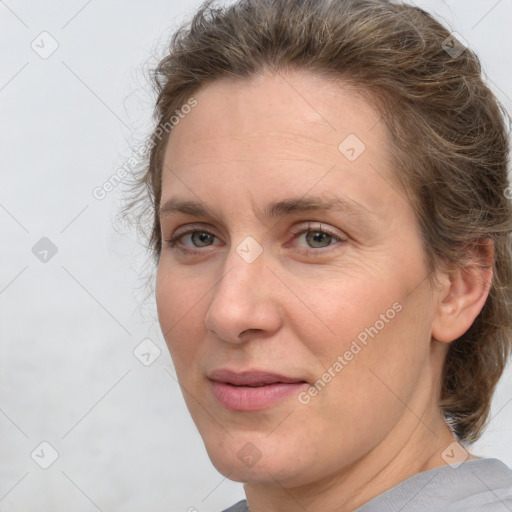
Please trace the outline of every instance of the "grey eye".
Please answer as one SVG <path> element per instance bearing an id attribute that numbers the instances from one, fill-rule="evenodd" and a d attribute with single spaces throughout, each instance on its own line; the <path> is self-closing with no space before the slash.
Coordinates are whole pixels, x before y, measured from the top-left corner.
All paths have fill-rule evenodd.
<path id="1" fill-rule="evenodd" d="M 193 245 L 197 247 L 205 247 L 213 244 L 215 236 L 207 232 L 196 231 L 190 234 L 191 240 Z"/>
<path id="2" fill-rule="evenodd" d="M 314 248 L 319 248 L 326 247 L 332 243 L 333 236 L 325 232 L 321 231 L 309 231 L 306 235 L 306 240 L 309 245 Z"/>

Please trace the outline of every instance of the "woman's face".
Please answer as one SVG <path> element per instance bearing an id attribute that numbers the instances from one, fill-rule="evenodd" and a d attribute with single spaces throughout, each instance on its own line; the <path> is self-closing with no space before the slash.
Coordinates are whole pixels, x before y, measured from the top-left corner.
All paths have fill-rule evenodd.
<path id="1" fill-rule="evenodd" d="M 440 344 L 430 342 L 436 296 L 430 287 L 414 211 L 393 178 L 391 147 L 382 118 L 370 105 L 348 89 L 306 74 L 263 75 L 250 82 L 217 81 L 194 95 L 198 103 L 174 128 L 166 151 L 161 200 L 161 224 L 163 243 L 158 269 L 156 295 L 160 322 L 188 407 L 216 468 L 232 480 L 300 485 L 338 472 L 367 457 L 374 456 L 384 464 L 414 439 L 433 436 L 428 426 L 441 359 Z"/>

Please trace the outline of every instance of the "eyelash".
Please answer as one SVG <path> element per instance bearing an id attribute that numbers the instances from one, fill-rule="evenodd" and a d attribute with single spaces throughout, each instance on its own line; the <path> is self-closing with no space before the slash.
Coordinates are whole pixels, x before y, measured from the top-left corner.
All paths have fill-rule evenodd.
<path id="1" fill-rule="evenodd" d="M 322 248 L 296 247 L 302 254 L 309 255 L 317 255 L 325 254 L 333 246 L 347 241 L 348 239 L 322 227 L 322 225 L 314 226 L 310 224 L 305 228 L 303 227 L 295 231 L 292 231 L 294 238 L 309 232 L 320 232 L 332 237 L 336 241 L 334 243 Z M 204 253 L 204 248 L 193 248 L 186 246 L 179 246 L 180 239 L 187 235 L 195 233 L 205 233 L 217 238 L 216 235 L 205 229 L 195 226 L 194 226 L 172 238 L 163 240 L 171 249 L 177 249 L 183 253 L 191 255 L 196 255 Z"/>
<path id="2" fill-rule="evenodd" d="M 339 235 L 328 229 L 322 228 L 322 225 L 314 226 L 310 224 L 305 228 L 303 227 L 297 230 L 292 232 L 295 238 L 301 235 L 311 232 L 317 232 L 325 234 L 331 237 L 335 240 L 335 243 L 329 244 L 328 246 L 321 248 L 301 247 L 295 248 L 300 250 L 303 254 L 310 255 L 317 255 L 324 254 L 328 251 L 334 246 L 341 242 L 346 242 L 347 238 Z"/>

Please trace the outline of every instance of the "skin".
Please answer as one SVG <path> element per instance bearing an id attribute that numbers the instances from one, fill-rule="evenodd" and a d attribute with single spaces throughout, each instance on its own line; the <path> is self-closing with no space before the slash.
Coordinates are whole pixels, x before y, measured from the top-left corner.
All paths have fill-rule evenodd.
<path id="1" fill-rule="evenodd" d="M 466 331 L 480 311 L 488 294 L 491 270 L 438 272 L 436 287 L 430 284 L 415 215 L 405 195 L 395 183 L 387 130 L 377 111 L 351 89 L 303 72 L 260 75 L 251 81 L 219 80 L 194 94 L 198 104 L 173 130 L 166 149 L 161 205 L 173 198 L 200 202 L 213 212 L 198 216 L 182 212 L 162 212 L 162 239 L 179 238 L 174 244 L 164 242 L 158 267 L 156 293 L 159 320 L 190 412 L 215 467 L 230 479 L 243 482 L 251 512 L 309 510 L 352 511 L 413 474 L 448 464 L 441 454 L 455 439 L 442 417 L 437 404 L 441 367 L 450 342 Z M 312 384 L 349 348 L 353 340 L 397 303 L 402 308 L 307 405 L 300 402 L 295 394 L 267 409 L 252 412 L 224 410 L 213 396 L 206 374 L 223 366 L 237 370 L 258 368 L 300 378 Z M 269 219 L 263 211 L 269 203 L 290 198 L 342 198 L 362 205 L 361 212 L 328 210 L 291 212 Z M 355 161 L 349 161 L 337 148 L 348 134 L 355 134 L 367 147 Z M 249 236 L 255 238 L 263 252 L 250 264 L 237 251 L 237 247 Z M 261 456 L 250 468 L 242 462 L 237 453 L 250 442 Z M 489 263 L 493 249 L 488 243 L 477 256 Z M 200 233 L 180 236 L 189 227 Z M 316 234 L 321 228 L 336 236 Z"/>

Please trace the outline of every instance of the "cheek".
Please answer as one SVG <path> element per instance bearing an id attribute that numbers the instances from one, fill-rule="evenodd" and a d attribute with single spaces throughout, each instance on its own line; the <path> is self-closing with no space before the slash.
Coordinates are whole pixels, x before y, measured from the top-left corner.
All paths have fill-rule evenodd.
<path id="1" fill-rule="evenodd" d="M 207 300 L 205 296 L 205 290 L 193 285 L 189 280 L 185 279 L 176 272 L 159 266 L 156 279 L 156 289 L 155 294 L 158 316 L 161 329 L 172 359 L 176 369 L 185 365 L 190 364 L 198 347 L 199 342 L 204 331 L 205 305 Z"/>
<path id="2" fill-rule="evenodd" d="M 398 321 L 403 308 L 401 302 L 404 292 L 393 278 L 386 280 L 381 268 L 372 273 L 353 266 L 350 272 L 345 269 L 333 272 L 319 285 L 318 279 L 296 280 L 293 284 L 294 292 L 302 301 L 291 301 L 286 317 L 294 324 L 292 330 L 305 336 L 311 349 L 319 355 L 324 354 L 330 356 L 342 354 L 349 349 L 352 341 L 358 339 L 362 344 L 390 330 L 390 326 Z"/>
<path id="3" fill-rule="evenodd" d="M 287 317 L 292 323 L 291 329 L 297 334 L 310 353 L 310 360 L 315 362 L 315 377 L 320 380 L 319 389 L 325 383 L 326 392 L 320 391 L 326 398 L 350 404 L 354 413 L 362 404 L 377 403 L 383 395 L 393 400 L 393 394 L 387 389 L 386 384 L 401 395 L 401 388 L 406 395 L 417 378 L 429 355 L 431 313 L 428 290 L 422 286 L 411 293 L 409 280 L 393 271 L 382 272 L 382 266 L 378 275 L 345 276 L 333 280 L 319 290 L 313 286 L 301 287 L 296 283 L 297 294 L 307 298 L 307 308 L 297 304 L 294 312 L 288 311 Z"/>
<path id="4" fill-rule="evenodd" d="M 416 301 L 400 297 L 399 290 L 383 287 L 371 289 L 351 288 L 345 283 L 353 294 L 334 299 L 335 295 L 323 294 L 323 301 L 325 305 L 323 320 L 335 332 L 320 337 L 319 322 L 303 325 L 303 342 L 307 344 L 315 364 L 315 387 L 318 391 L 300 410 L 308 419 L 314 438 L 329 438 L 348 443 L 344 457 L 356 456 L 361 447 L 374 447 L 392 429 L 402 415 L 406 414 L 408 421 L 414 421 L 416 417 L 412 413 L 408 415 L 403 405 L 411 400 L 420 379 L 429 354 L 428 331 L 428 321 L 420 322 L 417 315 L 419 305 Z"/>

